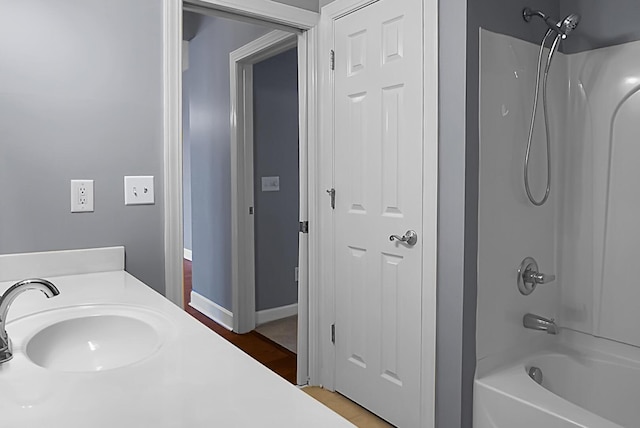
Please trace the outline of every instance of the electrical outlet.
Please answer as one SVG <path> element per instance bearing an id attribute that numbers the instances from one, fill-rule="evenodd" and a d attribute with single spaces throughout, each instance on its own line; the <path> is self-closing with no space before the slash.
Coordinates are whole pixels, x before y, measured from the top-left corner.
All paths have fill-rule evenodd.
<path id="1" fill-rule="evenodd" d="M 71 213 L 86 212 L 94 212 L 94 180 L 71 180 Z"/>

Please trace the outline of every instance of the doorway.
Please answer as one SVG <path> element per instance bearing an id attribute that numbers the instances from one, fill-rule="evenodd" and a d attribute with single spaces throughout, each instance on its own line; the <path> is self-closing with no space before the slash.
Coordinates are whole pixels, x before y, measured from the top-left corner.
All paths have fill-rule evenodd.
<path id="1" fill-rule="evenodd" d="M 256 331 L 297 354 L 298 275 L 299 183 L 297 49 L 294 47 L 253 64 L 252 76 L 253 90 L 254 231 L 255 269 L 255 293 Z"/>
<path id="2" fill-rule="evenodd" d="M 184 243 L 189 243 L 187 232 L 191 230 L 192 254 L 192 291 L 185 297 L 189 305 L 224 327 L 238 333 L 247 333 L 257 325 L 298 314 L 296 267 L 298 263 L 299 176 L 298 75 L 297 34 L 271 28 L 262 22 L 237 22 L 211 12 L 204 15 L 185 12 L 185 34 L 193 34 L 185 51 L 186 70 L 183 75 L 183 166 L 184 202 L 192 201 L 190 207 L 184 207 Z M 306 383 L 306 361 L 303 361 L 298 382 Z M 263 86 L 253 88 L 254 65 L 257 70 L 256 83 Z M 295 331 L 292 342 L 294 350 L 299 341 Z M 301 330 L 299 335 L 306 336 L 307 330 Z"/>

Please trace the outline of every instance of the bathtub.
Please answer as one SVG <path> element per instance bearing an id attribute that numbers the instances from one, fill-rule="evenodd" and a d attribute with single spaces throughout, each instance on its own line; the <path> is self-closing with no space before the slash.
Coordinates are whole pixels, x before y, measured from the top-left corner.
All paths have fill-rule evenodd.
<path id="1" fill-rule="evenodd" d="M 596 428 L 640 428 L 640 349 L 591 337 L 584 339 L 574 333 L 569 343 L 561 343 L 480 376 L 474 382 L 474 428 L 568 428 L 573 427 Z M 543 376 L 542 383 L 538 384 L 528 374 L 530 367 L 539 367 Z"/>

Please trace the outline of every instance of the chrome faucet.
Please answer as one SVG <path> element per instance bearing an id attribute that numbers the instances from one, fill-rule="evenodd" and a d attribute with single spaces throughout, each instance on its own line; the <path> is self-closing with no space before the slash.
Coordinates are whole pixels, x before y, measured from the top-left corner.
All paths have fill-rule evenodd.
<path id="1" fill-rule="evenodd" d="M 9 288 L 0 298 L 0 364 L 10 360 L 13 358 L 11 342 L 5 329 L 8 310 L 14 300 L 23 292 L 29 290 L 40 290 L 49 298 L 59 295 L 59 291 L 53 283 L 43 279 L 33 278 L 35 279 L 27 279 L 20 281 Z"/>
<path id="2" fill-rule="evenodd" d="M 548 319 L 531 313 L 527 313 L 523 318 L 523 324 L 525 328 L 542 331 L 546 331 L 548 334 L 552 334 L 554 335 L 558 333 L 558 328 L 554 320 L 555 319 Z"/>

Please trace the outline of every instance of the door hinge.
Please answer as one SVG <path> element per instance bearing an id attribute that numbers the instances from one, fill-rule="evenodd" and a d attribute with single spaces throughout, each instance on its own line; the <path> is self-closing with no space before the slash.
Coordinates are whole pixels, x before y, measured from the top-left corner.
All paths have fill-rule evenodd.
<path id="1" fill-rule="evenodd" d="M 299 222 L 299 232 L 304 233 L 308 233 L 309 231 L 309 222 L 307 221 L 301 221 L 303 222 Z"/>
<path id="2" fill-rule="evenodd" d="M 254 207 L 249 207 L 249 214 L 252 215 L 254 214 Z"/>
<path id="3" fill-rule="evenodd" d="M 331 208 L 334 209 L 335 209 L 335 200 L 336 192 L 334 188 L 330 189 L 325 191 L 330 195 L 331 201 Z"/>
<path id="4" fill-rule="evenodd" d="M 331 340 L 334 345 L 335 343 L 335 324 L 332 324 L 331 327 Z"/>
<path id="5" fill-rule="evenodd" d="M 332 50 L 330 52 L 330 68 L 331 70 L 335 70 L 335 52 L 336 51 Z"/>

